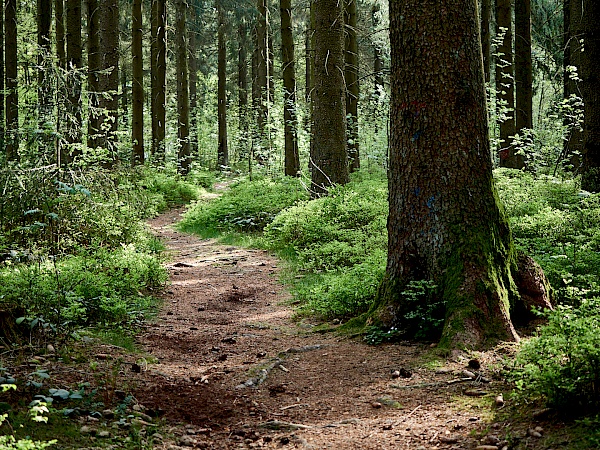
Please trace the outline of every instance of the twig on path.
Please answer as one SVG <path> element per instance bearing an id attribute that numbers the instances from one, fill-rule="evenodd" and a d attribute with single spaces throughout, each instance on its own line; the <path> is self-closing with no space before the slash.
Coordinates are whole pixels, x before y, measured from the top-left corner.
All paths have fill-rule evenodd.
<path id="1" fill-rule="evenodd" d="M 299 404 L 294 404 L 283 407 L 280 408 L 281 411 L 286 410 L 298 407 L 302 407 L 309 406 L 309 404 L 303 404 L 297 403 Z"/>
<path id="2" fill-rule="evenodd" d="M 420 404 L 415 408 L 406 416 L 400 420 L 394 423 L 393 426 L 396 426 L 404 422 L 410 418 L 417 410 L 421 408 L 422 404 Z"/>

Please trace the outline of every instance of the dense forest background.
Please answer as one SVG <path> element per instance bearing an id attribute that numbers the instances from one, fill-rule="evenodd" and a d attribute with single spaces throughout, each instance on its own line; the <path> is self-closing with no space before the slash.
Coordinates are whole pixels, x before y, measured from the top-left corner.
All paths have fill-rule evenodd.
<path id="1" fill-rule="evenodd" d="M 274 251 L 290 263 L 285 276 L 298 302 L 298 314 L 360 327 L 367 343 L 376 344 L 406 337 L 402 330 L 355 318 L 370 312 L 386 273 L 388 250 L 388 184 L 395 115 L 404 120 L 413 143 L 429 131 L 417 124 L 428 106 L 422 102 L 394 103 L 393 49 L 388 2 L 376 0 L 260 1 L 146 0 L 5 0 L 1 6 L 0 115 L 0 336 L 6 344 L 65 342 L 84 331 L 114 342 L 125 342 L 142 322 L 157 311 L 156 294 L 169 279 L 161 262 L 163 245 L 144 228 L 143 220 L 176 205 L 190 205 L 179 229 Z M 497 190 L 518 251 L 531 256 L 544 271 L 555 312 L 535 312 L 549 321 L 536 338 L 527 342 L 511 370 L 520 396 L 592 415 L 598 411 L 600 354 L 596 332 L 600 291 L 600 213 L 599 52 L 597 31 L 600 8 L 593 0 L 483 0 L 477 3 L 477 19 L 489 125 L 489 151 Z M 403 318 L 410 326 L 410 338 L 438 341 L 448 310 L 431 279 L 415 279 L 403 286 L 400 297 L 412 308 Z M 217 182 L 228 187 L 218 195 L 206 195 Z M 417 51 L 404 57 L 410 62 L 430 57 Z M 467 80 L 451 92 L 469 92 Z M 444 148 L 431 159 L 444 160 Z M 459 121 L 445 117 L 449 128 Z"/>

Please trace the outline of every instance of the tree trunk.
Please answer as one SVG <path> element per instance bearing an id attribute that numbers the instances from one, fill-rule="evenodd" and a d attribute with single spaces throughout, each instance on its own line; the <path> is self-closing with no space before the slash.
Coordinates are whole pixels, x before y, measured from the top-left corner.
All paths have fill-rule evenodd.
<path id="1" fill-rule="evenodd" d="M 102 69 L 105 73 L 100 76 L 100 92 L 99 105 L 102 110 L 102 114 L 100 122 L 101 136 L 99 144 L 108 151 L 109 165 L 118 158 L 116 151 L 118 121 L 119 63 L 119 15 L 118 0 L 103 0 L 99 2 L 100 50 L 102 60 Z"/>
<path id="2" fill-rule="evenodd" d="M 358 112 L 359 92 L 359 60 L 357 34 L 357 0 L 345 0 L 345 65 L 346 99 L 347 135 L 348 139 L 347 144 L 349 160 L 349 168 L 352 173 L 360 168 L 359 147 Z"/>
<path id="3" fill-rule="evenodd" d="M 388 257 L 386 273 L 371 315 L 380 325 L 396 328 L 407 336 L 419 335 L 429 339 L 440 337 L 440 327 L 435 321 L 443 323 L 442 345 L 476 348 L 499 339 L 518 340 L 509 312 L 509 305 L 518 298 L 518 291 L 511 275 L 516 269 L 517 262 L 508 222 L 498 202 L 492 177 L 492 164 L 489 148 L 488 123 L 476 2 L 468 0 L 404 0 L 390 3 L 390 22 L 392 55 L 391 78 L 392 89 L 389 184 Z M 436 286 L 431 295 L 424 298 L 405 293 L 428 282 Z"/>
<path id="4" fill-rule="evenodd" d="M 55 0 L 55 24 L 56 44 L 56 48 L 58 63 L 59 67 L 65 69 L 66 67 L 66 54 L 65 50 L 66 46 L 65 39 L 65 29 L 64 4 L 64 0 Z"/>
<path id="5" fill-rule="evenodd" d="M 82 83 L 80 71 L 82 67 L 82 44 L 81 31 L 82 27 L 81 14 L 81 0 L 66 0 L 66 46 L 67 68 L 67 96 L 66 139 L 69 144 L 81 143 L 81 133 L 82 119 L 81 114 L 82 98 Z M 75 147 L 70 147 L 64 157 L 64 161 L 68 163 L 81 154 L 81 151 Z"/>
<path id="6" fill-rule="evenodd" d="M 374 98 L 378 101 L 384 88 L 383 67 L 382 52 L 381 45 L 376 42 L 374 46 Z M 379 16 L 380 12 L 380 8 L 378 4 L 374 4 L 372 8 L 372 23 L 374 31 L 378 29 L 380 25 Z"/>
<path id="7" fill-rule="evenodd" d="M 264 142 L 266 138 L 265 128 L 267 124 L 269 111 L 267 98 L 269 89 L 268 82 L 268 53 L 267 30 L 267 9 L 266 0 L 257 0 L 257 5 L 258 15 L 256 27 L 256 89 L 255 110 L 258 131 L 259 148 L 264 147 Z"/>
<path id="8" fill-rule="evenodd" d="M 531 32 L 531 7 L 530 0 L 516 0 L 515 5 L 515 76 L 516 98 L 516 132 L 523 136 L 523 129 L 532 129 L 533 125 L 533 117 L 532 98 L 533 94 L 532 79 L 533 78 L 532 65 Z"/>
<path id="9" fill-rule="evenodd" d="M 292 4 L 291 0 L 280 0 L 281 28 L 282 52 L 283 79 L 284 99 L 284 125 L 285 147 L 285 175 L 290 176 L 298 176 L 300 168 L 298 148 L 297 131 L 296 96 L 296 87 L 294 46 L 292 20 Z"/>
<path id="10" fill-rule="evenodd" d="M 346 146 L 346 121 L 344 67 L 344 6 L 341 0 L 320 0 L 313 3 L 315 18 L 314 46 L 315 52 L 315 74 L 314 83 L 312 133 L 314 141 L 311 151 L 310 167 L 312 172 L 312 185 L 311 189 L 313 197 L 326 194 L 331 186 L 348 183 L 348 156 Z"/>
<path id="11" fill-rule="evenodd" d="M 52 102 L 52 77 L 49 73 L 51 69 L 51 44 L 50 31 L 52 15 L 52 4 L 51 0 L 37 0 L 37 29 L 38 55 L 38 120 L 40 129 L 45 130 L 47 125 L 51 122 Z M 44 135 L 39 143 L 42 154 L 47 154 L 50 135 Z"/>
<path id="12" fill-rule="evenodd" d="M 583 41 L 584 50 L 580 56 L 582 94 L 584 105 L 583 143 L 582 188 L 592 192 L 600 192 L 600 75 L 599 71 L 600 63 L 600 34 L 599 30 L 600 18 L 600 3 L 596 0 L 582 0 L 583 11 L 581 15 L 581 37 Z"/>
<path id="13" fill-rule="evenodd" d="M 189 80 L 188 71 L 186 22 L 187 12 L 187 4 L 185 0 L 176 0 L 176 22 L 175 26 L 176 38 L 175 46 L 176 50 L 177 90 L 178 130 L 178 172 L 183 175 L 187 175 L 190 171 L 191 165 L 189 138 Z"/>
<path id="14" fill-rule="evenodd" d="M 564 93 L 565 99 L 568 99 L 572 107 L 583 95 L 580 83 L 577 79 L 581 74 L 581 67 L 582 45 L 580 41 L 581 37 L 581 24 L 582 4 L 581 0 L 563 0 L 565 34 L 564 39 L 565 45 L 564 52 L 564 66 L 565 72 L 564 77 Z M 565 122 L 567 126 L 567 135 L 565 140 L 563 153 L 570 161 L 570 163 L 576 171 L 581 171 L 583 148 L 583 124 L 578 116 L 570 111 L 565 118 Z M 575 67 L 575 72 L 570 71 Z"/>
<path id="15" fill-rule="evenodd" d="M 100 89 L 99 84 L 101 65 L 99 26 L 99 21 L 98 0 L 87 0 L 88 26 L 87 48 L 88 66 L 88 90 L 89 104 L 88 115 L 87 146 L 91 148 L 96 148 L 98 144 L 97 140 L 100 126 L 99 117 L 100 117 L 98 93 Z"/>
<path id="16" fill-rule="evenodd" d="M 226 42 L 225 38 L 226 28 L 225 17 L 224 12 L 219 2 L 217 0 L 218 28 L 218 142 L 217 165 L 217 170 L 223 170 L 228 166 L 229 162 L 227 139 L 227 119 L 226 115 L 227 107 L 226 84 L 227 83 L 226 62 Z"/>
<path id="17" fill-rule="evenodd" d="M 483 59 L 484 74 L 486 83 L 490 83 L 491 57 L 491 43 L 490 26 L 492 17 L 491 16 L 491 4 L 492 0 L 481 0 L 481 36 Z"/>
<path id="18" fill-rule="evenodd" d="M 243 18 L 238 27 L 238 120 L 240 137 L 239 141 L 240 149 L 239 148 L 241 158 L 247 157 L 248 149 L 248 119 L 247 115 L 248 101 L 248 89 L 247 46 L 247 26 Z"/>
<path id="19" fill-rule="evenodd" d="M 155 158 L 160 161 L 164 161 L 165 155 L 166 115 L 166 6 L 166 0 L 152 0 L 151 37 L 151 84 L 151 105 L 152 127 L 152 153 Z"/>
<path id="20" fill-rule="evenodd" d="M 60 74 L 57 78 L 56 101 L 57 108 L 56 127 L 57 136 L 61 136 L 63 126 L 65 119 L 66 106 L 65 108 L 66 90 L 65 80 L 61 72 L 66 70 L 66 53 L 65 30 L 64 0 L 54 0 L 55 14 L 55 29 L 57 65 L 60 70 L 57 72 Z M 59 137 L 56 140 L 56 158 L 60 165 L 63 153 L 63 146 L 64 140 Z"/>
<path id="21" fill-rule="evenodd" d="M 133 0 L 132 5 L 132 161 L 133 165 L 144 163 L 144 120 L 143 116 L 144 96 L 143 73 L 143 50 L 142 46 L 143 36 L 142 11 L 142 0 Z"/>
<path id="22" fill-rule="evenodd" d="M 274 88 L 274 54 L 273 37 L 273 33 L 271 29 L 270 16 L 270 12 L 268 8 L 268 0 L 265 1 L 266 9 L 266 14 L 267 20 L 266 25 L 267 47 L 267 73 L 268 95 L 268 102 L 273 104 L 274 100 L 275 91 Z"/>
<path id="23" fill-rule="evenodd" d="M 501 167 L 524 168 L 523 156 L 517 155 L 512 144 L 512 138 L 515 134 L 514 70 L 513 57 L 512 0 L 496 0 L 497 40 L 502 35 L 502 39 L 497 49 L 498 57 L 496 64 L 496 89 L 498 117 L 500 133 L 499 135 L 501 148 L 499 154 Z"/>
<path id="24" fill-rule="evenodd" d="M 197 34 L 196 21 L 196 10 L 194 5 L 190 9 L 190 22 L 191 28 L 189 32 L 189 83 L 190 111 L 190 147 L 191 155 L 197 156 L 198 152 L 197 114 L 197 91 L 198 79 L 196 35 Z"/>
<path id="25" fill-rule="evenodd" d="M 0 151 L 4 150 L 5 138 L 4 140 L 5 130 L 5 113 L 4 115 L 5 100 L 4 83 L 5 79 L 4 40 L 4 0 L 0 0 L 0 71 Z"/>
<path id="26" fill-rule="evenodd" d="M 6 91 L 6 156 L 8 160 L 18 160 L 19 136 L 18 95 L 17 70 L 18 65 L 17 52 L 17 4 L 16 0 L 5 0 L 5 45 Z"/>

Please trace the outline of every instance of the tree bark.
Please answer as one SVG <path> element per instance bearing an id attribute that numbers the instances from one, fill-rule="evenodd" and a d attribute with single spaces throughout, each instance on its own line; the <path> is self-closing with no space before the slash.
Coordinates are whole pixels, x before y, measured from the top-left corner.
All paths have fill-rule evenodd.
<path id="1" fill-rule="evenodd" d="M 190 14 L 190 24 L 191 28 L 189 31 L 189 84 L 190 110 L 190 154 L 196 156 L 198 152 L 197 113 L 197 92 L 198 80 L 196 33 L 197 35 L 196 20 L 196 10 L 194 5 L 192 5 L 189 10 Z"/>
<path id="2" fill-rule="evenodd" d="M 313 3 L 315 19 L 314 45 L 315 53 L 315 77 L 314 77 L 312 134 L 314 143 L 311 149 L 310 168 L 312 172 L 311 181 L 311 190 L 313 197 L 326 194 L 331 186 L 347 183 L 349 178 L 347 149 L 346 144 L 346 119 L 344 69 L 344 4 L 338 0 L 320 0 Z"/>
<path id="3" fill-rule="evenodd" d="M 349 167 L 350 173 L 360 169 L 359 142 L 358 113 L 358 106 L 360 90 L 359 83 L 359 56 L 357 36 L 357 0 L 345 0 L 345 70 L 346 92 L 346 101 L 347 133 L 348 139 L 347 144 L 349 160 Z"/>
<path id="4" fill-rule="evenodd" d="M 166 5 L 166 0 L 152 0 L 151 37 L 151 105 L 152 127 L 152 154 L 159 161 L 164 161 L 165 153 L 166 119 Z"/>
<path id="5" fill-rule="evenodd" d="M 143 35 L 142 12 L 142 0 L 133 0 L 132 5 L 132 161 L 133 165 L 143 164 L 144 160 L 144 120 L 143 116 L 144 96 L 143 73 L 143 56 L 142 41 Z"/>
<path id="6" fill-rule="evenodd" d="M 563 0 L 563 8 L 565 33 L 564 40 L 564 68 L 565 72 L 564 77 L 564 97 L 569 100 L 569 104 L 577 103 L 577 99 L 582 99 L 583 95 L 580 83 L 574 76 L 576 73 L 580 78 L 581 72 L 581 65 L 582 45 L 580 41 L 581 37 L 581 23 L 582 5 L 581 0 Z M 580 117 L 572 111 L 567 111 L 570 113 L 565 117 L 565 121 L 568 128 L 563 151 L 564 156 L 568 158 L 576 171 L 580 172 L 582 168 L 583 140 L 583 123 L 579 122 Z M 570 71 L 573 66 L 576 70 L 575 74 Z"/>
<path id="7" fill-rule="evenodd" d="M 267 124 L 269 111 L 268 104 L 268 93 L 269 89 L 268 80 L 268 53 L 267 30 L 267 7 L 266 0 L 257 0 L 257 6 L 258 14 L 256 26 L 256 74 L 255 111 L 259 136 L 258 135 L 259 142 L 264 142 L 266 138 L 266 132 L 265 128 Z M 265 147 L 262 143 L 259 147 Z"/>
<path id="8" fill-rule="evenodd" d="M 583 145 L 582 188 L 592 192 L 600 192 L 600 75 L 599 71 L 600 63 L 600 3 L 596 0 L 582 0 L 583 10 L 581 16 L 581 36 L 584 48 L 580 55 L 581 77 L 581 82 L 584 106 Z"/>
<path id="9" fill-rule="evenodd" d="M 55 0 L 55 24 L 56 44 L 56 48 L 58 63 L 59 67 L 65 69 L 66 67 L 66 54 L 65 50 L 66 46 L 65 41 L 64 4 L 64 0 Z"/>
<path id="10" fill-rule="evenodd" d="M 481 36 L 483 60 L 484 74 L 486 83 L 490 83 L 491 57 L 491 43 L 490 26 L 492 17 L 491 10 L 491 4 L 492 0 L 481 0 Z"/>
<path id="11" fill-rule="evenodd" d="M 5 47 L 4 51 L 5 55 L 6 83 L 6 147 L 6 156 L 9 161 L 18 159 L 19 137 L 19 123 L 17 69 L 18 65 L 17 54 L 17 4 L 16 0 L 5 0 Z"/>
<path id="12" fill-rule="evenodd" d="M 241 159 L 247 157 L 248 151 L 248 76 L 247 53 L 247 25 L 243 18 L 238 27 L 238 121 L 240 137 L 239 141 L 240 149 L 239 149 Z"/>
<path id="13" fill-rule="evenodd" d="M 38 120 L 40 129 L 44 130 L 51 120 L 52 105 L 51 102 L 52 96 L 51 94 L 52 78 L 49 73 L 51 66 L 51 44 L 50 31 L 52 15 L 52 4 L 51 0 L 37 0 L 37 29 L 38 55 Z M 47 153 L 49 141 L 48 136 L 43 136 L 40 142 L 40 147 L 41 153 Z"/>
<path id="14" fill-rule="evenodd" d="M 515 114 L 516 124 L 516 132 L 522 135 L 524 129 L 533 129 L 533 109 L 532 105 L 533 89 L 532 53 L 531 42 L 531 5 L 530 0 L 515 0 L 515 68 L 516 108 Z"/>
<path id="15" fill-rule="evenodd" d="M 88 117 L 87 146 L 95 149 L 98 145 L 98 136 L 100 124 L 99 118 L 100 116 L 98 94 L 100 90 L 99 81 L 101 67 L 99 13 L 98 8 L 98 0 L 87 0 L 88 26 L 87 48 L 88 66 L 88 94 L 89 100 Z"/>
<path id="16" fill-rule="evenodd" d="M 4 41 L 5 41 L 4 26 L 4 0 L 0 0 L 0 49 L 3 51 L 0 51 L 0 151 L 4 150 L 5 138 L 5 114 L 4 110 L 5 106 L 5 60 L 4 56 L 5 52 Z"/>
<path id="17" fill-rule="evenodd" d="M 511 139 L 515 134 L 515 125 L 514 77 L 512 11 L 512 0 L 496 0 L 496 20 L 497 24 L 496 37 L 502 36 L 502 40 L 497 48 L 498 58 L 496 62 L 496 92 L 499 127 L 500 131 L 499 135 L 501 148 L 499 152 L 501 167 L 521 168 L 525 166 L 522 155 L 517 155 Z"/>
<path id="18" fill-rule="evenodd" d="M 380 45 L 376 42 L 373 49 L 374 51 L 374 98 L 378 101 L 384 88 L 383 69 L 382 50 Z M 380 24 L 379 18 L 380 8 L 378 4 L 374 4 L 372 8 L 372 21 L 373 29 L 376 30 L 379 28 Z"/>
<path id="19" fill-rule="evenodd" d="M 280 0 L 281 29 L 282 49 L 283 83 L 284 93 L 284 123 L 285 157 L 285 175 L 294 177 L 299 175 L 300 168 L 297 135 L 296 90 L 295 64 L 292 19 L 292 4 L 291 0 Z"/>
<path id="20" fill-rule="evenodd" d="M 108 166 L 118 159 L 116 151 L 118 122 L 119 78 L 119 15 L 118 0 L 102 0 L 99 4 L 100 21 L 100 51 L 102 59 L 102 68 L 104 72 L 100 77 L 100 90 L 102 94 L 99 99 L 99 103 L 102 113 L 100 120 L 101 136 L 98 143 L 108 151 Z"/>
<path id="21" fill-rule="evenodd" d="M 190 171 L 191 165 L 189 138 L 189 83 L 187 49 L 187 33 L 186 28 L 187 4 L 185 0 L 176 0 L 176 22 L 175 26 L 176 36 L 175 49 L 176 47 L 177 93 L 178 124 L 178 172 L 183 175 L 187 175 Z"/>
<path id="22" fill-rule="evenodd" d="M 403 0 L 390 2 L 390 22 L 392 55 L 391 78 L 392 89 L 389 184 L 388 257 L 386 273 L 371 313 L 374 320 L 385 327 L 395 327 L 409 337 L 418 334 L 424 321 L 437 317 L 443 323 L 442 346 L 460 346 L 477 348 L 498 340 L 519 340 L 510 319 L 509 305 L 518 299 L 518 289 L 511 275 L 516 269 L 517 261 L 508 222 L 499 204 L 492 177 L 492 162 L 489 150 L 488 122 L 476 2 L 468 0 Z M 431 296 L 417 300 L 405 293 L 411 282 L 432 282 L 436 287 Z M 424 338 L 439 338 L 439 328 L 432 326 Z"/>

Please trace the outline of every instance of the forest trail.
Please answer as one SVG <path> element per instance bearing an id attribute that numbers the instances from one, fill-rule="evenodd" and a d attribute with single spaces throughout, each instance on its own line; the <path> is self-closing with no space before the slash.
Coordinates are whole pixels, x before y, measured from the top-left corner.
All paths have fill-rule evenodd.
<path id="1" fill-rule="evenodd" d="M 334 333 L 315 333 L 311 324 L 294 322 L 287 291 L 278 281 L 279 261 L 264 251 L 232 247 L 173 230 L 183 210 L 173 210 L 150 221 L 153 231 L 166 245 L 172 258 L 167 262 L 172 282 L 164 294 L 164 305 L 156 321 L 148 326 L 138 337 L 139 345 L 156 360 L 137 375 L 135 397 L 148 413 L 159 415 L 171 423 L 176 445 L 164 441 L 163 448 L 192 447 L 198 448 L 411 449 L 438 449 L 503 448 L 506 435 L 516 436 L 510 448 L 537 448 L 536 439 L 517 427 L 497 420 L 494 399 L 502 391 L 502 383 L 459 382 L 450 385 L 448 381 L 462 377 L 468 359 L 461 355 L 443 366 L 429 363 L 423 358 L 427 347 L 421 344 L 367 345 L 361 340 L 344 338 Z M 483 376 L 492 377 L 486 356 L 480 355 Z M 410 378 L 392 377 L 392 371 L 410 371 Z M 467 395 L 477 389 L 481 390 L 478 396 Z"/>

